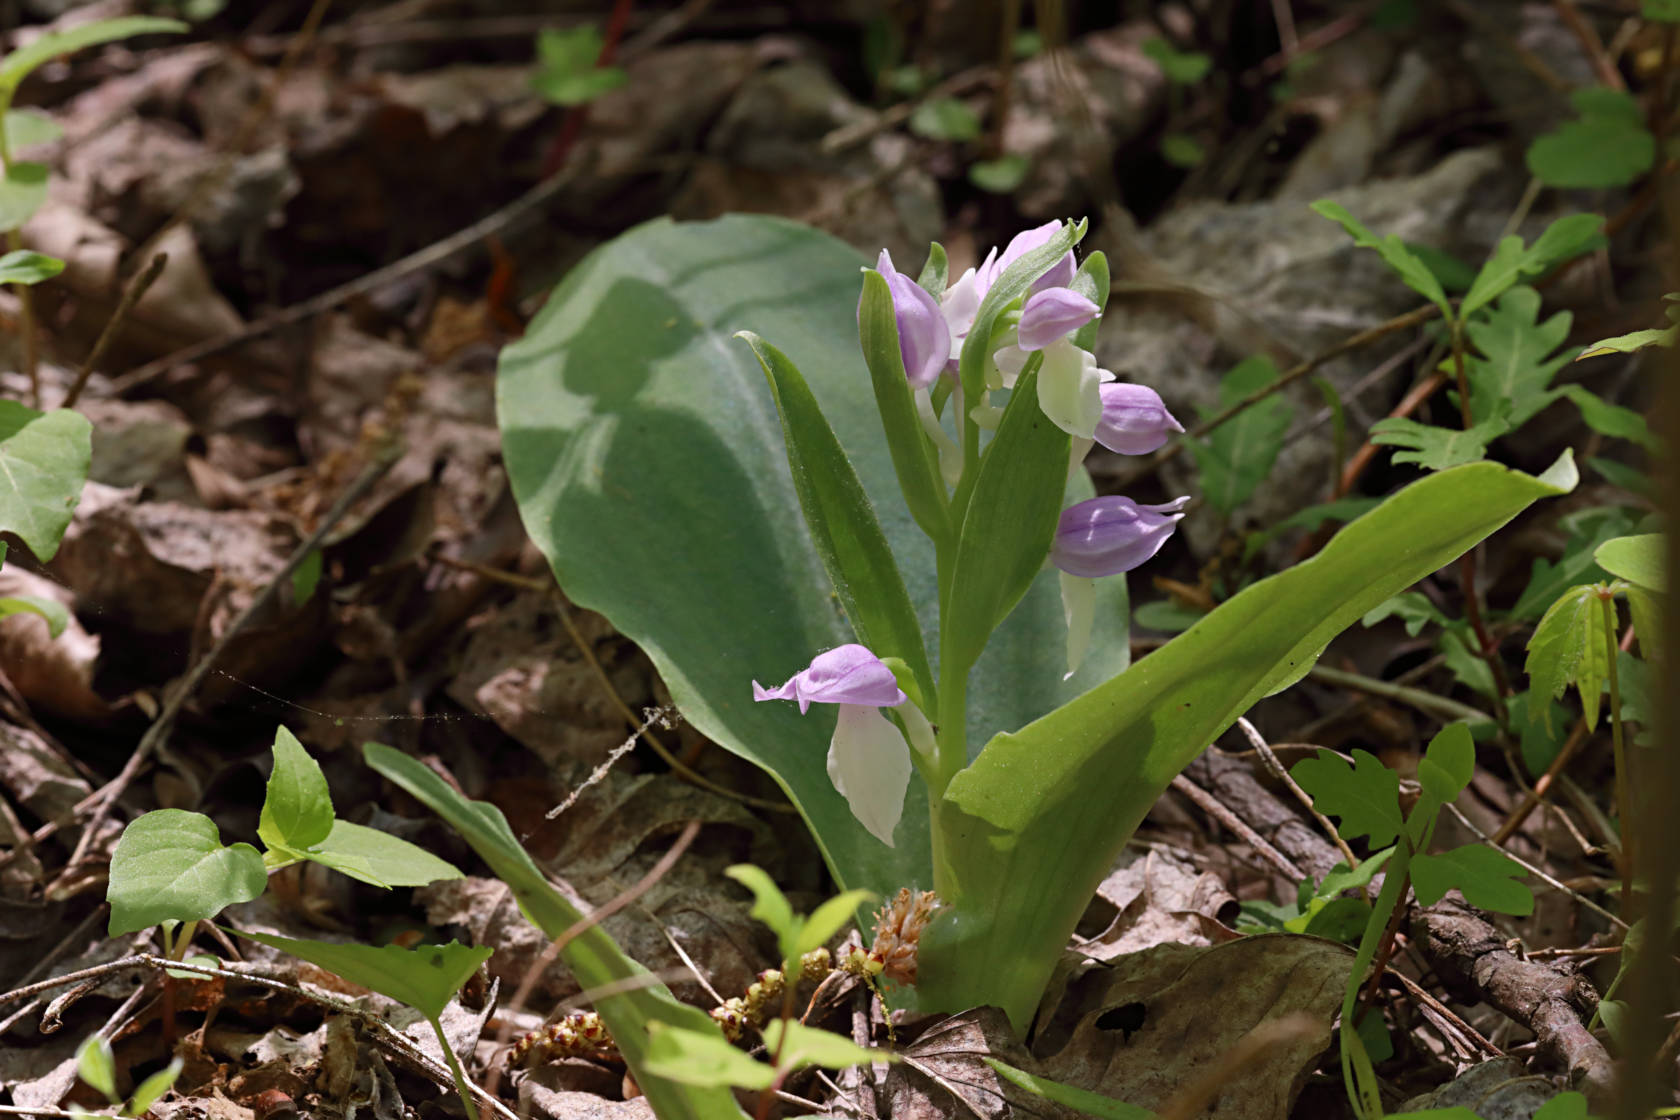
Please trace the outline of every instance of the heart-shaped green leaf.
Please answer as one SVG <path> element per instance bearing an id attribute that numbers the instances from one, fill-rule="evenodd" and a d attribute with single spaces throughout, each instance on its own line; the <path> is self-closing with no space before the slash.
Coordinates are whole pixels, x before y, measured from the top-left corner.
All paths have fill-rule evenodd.
<path id="1" fill-rule="evenodd" d="M 507 470 L 526 525 L 573 602 L 604 614 L 649 653 L 684 715 L 701 733 L 774 773 L 808 820 L 840 882 L 888 896 L 904 885 L 931 886 L 926 801 L 914 782 L 892 849 L 865 832 L 829 781 L 824 765 L 835 716 L 819 706 L 803 717 L 793 704 L 751 702 L 750 681 L 781 683 L 823 650 L 854 640 L 806 527 L 788 470 L 775 404 L 750 351 L 732 336 L 742 328 L 759 333 L 797 366 L 876 511 L 930 648 L 938 631 L 934 549 L 905 508 L 857 334 L 862 256 L 825 234 L 774 218 L 735 216 L 701 224 L 658 221 L 636 228 L 588 256 L 558 288 L 526 335 L 502 354 L 498 405 Z M 1123 580 L 1103 580 L 1091 653 L 1072 682 L 1060 682 L 1056 655 L 1065 641 L 1059 589 L 1052 576 L 1039 579 L 988 645 L 970 679 L 969 742 L 1020 726 L 1125 667 L 1127 655 Z M 878 345 L 890 321 L 890 299 L 866 321 Z M 928 489 L 925 452 L 917 446 L 906 463 Z M 1064 494 L 1064 505 L 1092 494 L 1082 478 Z"/>
<path id="2" fill-rule="evenodd" d="M 79 414 L 68 409 L 41 413 L 10 400 L 0 400 L 0 530 L 16 533 L 39 561 L 51 560 L 78 503 L 91 461 L 91 424 Z"/>
<path id="3" fill-rule="evenodd" d="M 319 766 L 289 730 L 283 726 L 278 728 L 272 749 L 273 765 L 259 819 L 258 836 L 271 848 L 307 849 L 325 839 L 332 830 L 334 815 L 328 784 Z"/>
<path id="4" fill-rule="evenodd" d="M 108 931 L 111 936 L 138 931 L 168 920 L 186 922 L 211 918 L 229 905 L 254 899 L 265 890 L 267 878 L 261 855 L 251 845 L 240 843 L 223 847 L 216 824 L 203 814 L 174 809 L 150 811 L 129 823 L 111 858 L 107 898 L 111 909 Z"/>

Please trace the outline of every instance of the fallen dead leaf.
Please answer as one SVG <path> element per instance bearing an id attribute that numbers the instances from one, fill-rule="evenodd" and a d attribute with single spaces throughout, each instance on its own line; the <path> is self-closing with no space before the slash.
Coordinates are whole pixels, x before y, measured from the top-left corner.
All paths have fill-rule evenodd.
<path id="1" fill-rule="evenodd" d="M 33 613 L 20 613 L 0 619 L 0 668 L 21 696 L 33 708 L 79 722 L 100 722 L 110 713 L 107 704 L 91 687 L 101 648 L 101 640 L 87 632 L 72 612 L 64 630 L 55 638 L 51 636 L 47 620 Z M 75 597 L 69 588 L 13 565 L 0 571 L 0 597 L 25 596 L 50 600 L 74 611 Z"/>
<path id="2" fill-rule="evenodd" d="M 1031 1047 L 1045 1076 L 1157 1111 L 1209 1070 L 1256 1026 L 1295 1013 L 1307 1013 L 1323 1023 L 1317 1035 L 1300 1035 L 1275 1048 L 1230 1083 L 1201 1115 L 1259 1120 L 1285 1120 L 1303 1082 L 1330 1041 L 1330 1030 L 1352 963 L 1352 950 L 1321 939 L 1287 935 L 1264 935 L 1206 948 L 1164 944 L 1102 964 L 1080 965 L 1046 1014 Z"/>
<path id="3" fill-rule="evenodd" d="M 1024 1114 L 1049 1120 L 1071 1119 L 1076 1113 L 1036 1096 L 1001 1078 L 983 1059 L 989 1056 L 1036 1074 L 1038 1063 L 1015 1038 L 1006 1017 L 999 1009 L 988 1007 L 968 1011 L 937 1023 L 901 1052 L 899 1061 L 888 1067 L 881 1093 L 884 1098 L 884 1114 L 896 1120 L 949 1120 L 956 1117 L 971 1117 L 975 1120 L 1002 1120 Z"/>
<path id="4" fill-rule="evenodd" d="M 1076 945 L 1078 952 L 1103 962 L 1165 942 L 1203 946 L 1234 939 L 1238 935 L 1224 926 L 1222 919 L 1235 909 L 1236 901 L 1219 878 L 1208 872 L 1197 873 L 1191 866 L 1162 852 L 1152 850 L 1143 855 L 1130 850 L 1122 858 L 1122 863 L 1097 887 L 1097 897 L 1113 908 L 1114 918 L 1100 934 Z"/>

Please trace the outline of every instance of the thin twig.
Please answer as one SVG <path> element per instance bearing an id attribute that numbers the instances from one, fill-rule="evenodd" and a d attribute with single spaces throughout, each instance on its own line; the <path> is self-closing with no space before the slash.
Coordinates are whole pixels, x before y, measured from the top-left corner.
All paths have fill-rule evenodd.
<path id="1" fill-rule="evenodd" d="M 1398 978 L 1410 996 L 1419 1003 L 1448 1022 L 1489 1057 L 1502 1057 L 1504 1052 L 1438 999 L 1398 969 L 1392 969 L 1388 974 Z"/>
<path id="2" fill-rule="evenodd" d="M 1609 57 L 1595 29 L 1583 17 L 1573 0 L 1553 0 L 1553 5 L 1565 23 L 1581 44 L 1591 61 L 1599 81 L 1610 88 L 1619 91 L 1625 90 L 1626 86 L 1619 71 Z"/>
<path id="3" fill-rule="evenodd" d="M 130 280 L 119 302 L 78 371 L 76 378 L 60 407 L 67 409 L 74 407 L 95 368 L 116 335 L 117 331 L 137 302 L 159 277 L 167 264 L 169 255 L 160 252 L 156 254 L 146 268 Z"/>
<path id="4" fill-rule="evenodd" d="M 1172 788 L 1183 794 L 1229 828 L 1282 873 L 1296 883 L 1304 882 L 1308 877 L 1304 872 L 1213 796 L 1180 773 L 1171 781 Z"/>
<path id="5" fill-rule="evenodd" d="M 343 517 L 397 461 L 399 446 L 392 442 L 377 450 L 376 457 L 338 498 L 312 534 L 291 555 L 274 577 L 230 623 L 208 652 L 193 667 L 166 699 L 159 713 L 118 775 L 104 786 L 82 799 L 70 815 L 51 821 L 7 853 L 0 854 L 0 866 L 4 866 L 11 858 L 56 832 L 65 821 L 72 821 L 91 808 L 92 812 L 68 866 L 78 864 L 120 796 L 168 734 L 178 714 L 237 635 L 274 599 L 280 588 L 311 553 L 317 550 Z"/>
<path id="6" fill-rule="evenodd" d="M 1239 717 L 1237 724 L 1266 765 L 1269 771 L 1288 787 L 1299 803 L 1306 809 L 1341 852 L 1350 872 L 1359 866 L 1359 861 L 1332 822 L 1316 808 L 1312 798 L 1293 778 L 1264 738 L 1246 717 Z M 1365 888 L 1360 886 L 1361 898 L 1365 897 Z"/>
<path id="7" fill-rule="evenodd" d="M 1189 442 L 1201 438 L 1251 407 L 1335 359 L 1404 329 L 1426 322 L 1441 313 L 1433 303 L 1424 305 L 1353 335 L 1332 347 L 1297 364 L 1267 386 L 1253 393 L 1211 418 L 1195 426 L 1157 453 L 1148 461 L 1119 479 L 1115 489 L 1123 490 L 1152 475 L 1166 463 L 1181 454 Z"/>
<path id="8" fill-rule="evenodd" d="M 155 360 L 113 380 L 111 394 L 120 397 L 182 365 L 197 362 L 329 310 L 349 300 L 410 275 L 428 269 L 514 225 L 560 193 L 573 180 L 570 174 L 559 174 L 544 180 L 516 199 L 452 235 L 358 279 L 272 313 L 229 334 L 197 342 Z"/>

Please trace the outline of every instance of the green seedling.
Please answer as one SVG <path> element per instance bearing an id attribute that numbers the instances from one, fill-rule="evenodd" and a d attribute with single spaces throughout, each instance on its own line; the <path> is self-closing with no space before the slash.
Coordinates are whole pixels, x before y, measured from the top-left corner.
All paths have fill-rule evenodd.
<path id="1" fill-rule="evenodd" d="M 123 1118 L 136 1118 L 142 1116 L 173 1086 L 184 1066 L 183 1059 L 176 1057 L 164 1068 L 146 1076 L 126 1100 L 117 1092 L 115 1060 L 109 1041 L 102 1035 L 96 1034 L 87 1038 L 78 1048 L 76 1055 L 77 1072 L 82 1081 L 101 1093 Z M 72 1104 L 70 1111 L 80 1114 L 92 1115 Z"/>
<path id="2" fill-rule="evenodd" d="M 625 84 L 629 80 L 626 71 L 616 66 L 597 66 L 604 44 L 599 30 L 593 25 L 585 24 L 568 30 L 546 29 L 540 33 L 537 42 L 538 70 L 531 80 L 532 88 L 552 104 L 569 107 L 585 104 Z"/>

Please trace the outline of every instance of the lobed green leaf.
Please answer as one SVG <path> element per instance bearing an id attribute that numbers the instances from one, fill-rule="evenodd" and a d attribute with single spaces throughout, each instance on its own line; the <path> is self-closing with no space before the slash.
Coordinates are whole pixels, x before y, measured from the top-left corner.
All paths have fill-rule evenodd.
<path id="1" fill-rule="evenodd" d="M 1315 212 L 1340 224 L 1359 246 L 1374 249 L 1384 261 L 1407 285 L 1437 306 L 1449 322 L 1454 315 L 1440 282 L 1432 270 L 1394 234 L 1379 239 L 1337 202 L 1326 199 L 1313 203 L 1310 208 Z"/>
<path id="2" fill-rule="evenodd" d="M 1325 815 L 1340 818 L 1338 832 L 1345 840 L 1368 836 L 1373 847 L 1384 847 L 1394 843 L 1405 824 L 1398 803 L 1399 777 L 1370 753 L 1357 749 L 1352 752 L 1352 766 L 1334 753 L 1323 751 L 1296 764 L 1290 774 L 1313 798 L 1314 808 Z"/>
<path id="3" fill-rule="evenodd" d="M 1431 906 L 1451 890 L 1457 888 L 1473 906 L 1522 917 L 1533 912 L 1534 894 L 1519 881 L 1527 875 L 1524 869 L 1508 856 L 1494 848 L 1476 842 L 1438 855 L 1420 854 L 1413 856 L 1410 867 L 1413 883 L 1420 905 Z"/>

